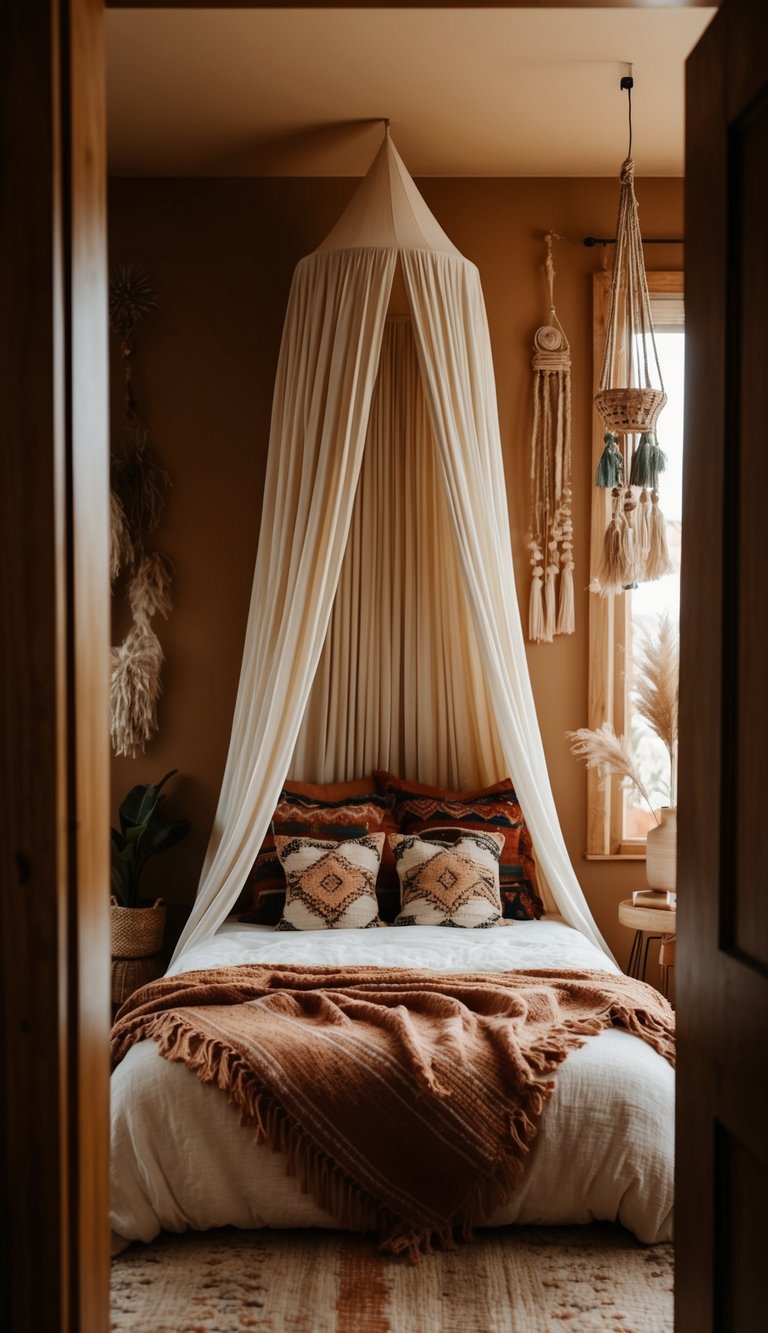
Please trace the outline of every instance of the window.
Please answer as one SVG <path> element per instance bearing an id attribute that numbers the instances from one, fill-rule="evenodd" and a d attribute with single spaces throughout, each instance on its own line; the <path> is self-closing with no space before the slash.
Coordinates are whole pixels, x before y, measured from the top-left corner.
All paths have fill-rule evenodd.
<path id="1" fill-rule="evenodd" d="M 669 804 L 669 760 L 665 749 L 632 707 L 631 668 L 633 643 L 645 628 L 653 632 L 659 614 L 666 610 L 677 624 L 679 617 L 679 564 L 682 506 L 682 473 L 684 341 L 683 278 L 681 273 L 648 273 L 648 281 L 660 363 L 668 400 L 659 420 L 659 441 L 669 460 L 660 488 L 661 504 L 667 523 L 667 537 L 677 572 L 618 596 L 590 596 L 590 661 L 588 725 L 595 728 L 608 720 L 617 733 L 630 736 L 642 775 L 657 806 Z M 587 856 L 644 857 L 645 835 L 652 819 L 648 809 L 614 779 L 601 791 L 599 774 L 588 770 Z M 595 380 L 599 374 L 610 298 L 611 273 L 603 271 L 594 276 L 594 356 Z M 594 489 L 592 506 L 591 573 L 597 568 L 610 509 L 610 493 Z M 593 453 L 593 474 L 603 448 L 603 426 L 595 413 Z"/>

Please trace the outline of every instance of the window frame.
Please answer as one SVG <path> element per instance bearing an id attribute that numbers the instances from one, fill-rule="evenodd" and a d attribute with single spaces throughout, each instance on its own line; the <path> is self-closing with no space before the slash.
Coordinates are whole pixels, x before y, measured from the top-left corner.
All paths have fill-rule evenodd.
<path id="1" fill-rule="evenodd" d="M 597 729 L 605 722 L 610 723 L 619 736 L 624 733 L 627 707 L 627 685 L 620 659 L 625 654 L 629 638 L 629 599 L 625 596 L 589 594 L 589 613 L 588 728 Z M 619 780 L 612 776 L 603 786 L 601 772 L 590 767 L 587 771 L 587 859 L 645 861 L 645 839 L 624 839 L 622 793 Z M 593 275 L 593 393 L 597 393 L 610 303 L 612 274 L 604 268 Z M 592 486 L 590 534 L 590 584 L 595 577 L 600 561 L 605 531 L 610 520 L 611 496 L 609 491 Z M 684 296 L 684 273 L 676 270 L 647 273 L 649 294 Z M 593 478 L 604 448 L 604 425 L 593 409 L 591 474 Z"/>

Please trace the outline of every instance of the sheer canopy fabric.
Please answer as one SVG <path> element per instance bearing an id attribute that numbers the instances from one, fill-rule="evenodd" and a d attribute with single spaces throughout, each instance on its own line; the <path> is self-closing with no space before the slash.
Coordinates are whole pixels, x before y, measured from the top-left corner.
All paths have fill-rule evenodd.
<path id="1" fill-rule="evenodd" d="M 173 957 L 212 935 L 234 905 L 260 846 L 295 752 L 294 773 L 305 764 L 322 777 L 358 776 L 370 767 L 365 760 L 398 737 L 404 777 L 426 773 L 428 745 L 434 740 L 433 777 L 441 784 L 512 776 L 533 837 L 536 855 L 557 911 L 606 951 L 566 852 L 552 795 L 527 667 L 514 578 L 489 333 L 478 271 L 453 246 L 426 207 L 388 136 L 346 213 L 323 245 L 298 265 L 291 290 L 276 380 L 263 511 L 243 662 L 222 790 L 195 905 Z M 372 659 L 384 635 L 371 618 L 382 595 L 384 622 L 400 624 L 405 643 L 418 643 L 419 625 L 405 626 L 409 585 L 402 542 L 418 540 L 419 521 L 395 504 L 398 440 L 384 440 L 385 416 L 404 418 L 393 402 L 393 349 L 399 335 L 391 334 L 375 411 L 371 411 L 392 281 L 398 256 L 403 270 L 423 391 L 416 391 L 406 364 L 404 390 L 410 433 L 434 450 L 408 459 L 400 483 L 413 468 L 426 468 L 417 497 L 425 532 L 433 530 L 420 560 L 430 562 L 440 541 L 446 579 L 433 572 L 430 592 L 454 602 L 454 620 L 442 602 L 429 608 L 432 656 L 428 669 L 411 658 L 407 672 L 395 645 L 375 669 Z M 372 540 L 369 521 L 383 526 L 376 560 L 362 559 Z M 441 481 L 445 498 L 436 504 L 428 466 Z M 372 454 L 357 495 L 366 438 Z M 387 542 L 392 559 L 389 592 L 384 589 Z M 354 680 L 354 706 L 346 707 L 343 686 Z M 389 500 L 376 495 L 378 482 L 389 478 Z M 406 718 L 428 722 L 406 737 Z M 355 672 L 370 657 L 363 685 Z M 429 702 L 430 689 L 446 696 Z"/>
<path id="2" fill-rule="evenodd" d="M 348 779 L 382 768 L 430 784 L 464 788 L 495 782 L 504 763 L 474 625 L 463 591 L 463 579 L 409 319 L 387 319 L 352 524 L 329 629 L 291 767 L 291 776 L 319 782 Z"/>

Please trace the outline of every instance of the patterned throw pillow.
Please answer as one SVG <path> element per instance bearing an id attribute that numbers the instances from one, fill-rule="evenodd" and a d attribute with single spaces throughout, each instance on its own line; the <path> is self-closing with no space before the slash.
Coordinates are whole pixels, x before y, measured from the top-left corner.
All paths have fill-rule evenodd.
<path id="1" fill-rule="evenodd" d="M 277 929 L 294 931 L 367 928 L 379 925 L 376 882 L 385 836 L 382 832 L 336 843 L 321 839 L 275 836 L 275 844 L 286 878 L 286 894 L 284 912 Z"/>
<path id="2" fill-rule="evenodd" d="M 275 847 L 275 833 L 286 836 L 320 837 L 328 841 L 339 842 L 347 839 L 363 837 L 369 830 L 366 822 L 356 824 L 318 823 L 299 820 L 274 825 L 264 841 L 241 894 L 239 920 L 245 923 L 275 926 L 280 920 L 284 910 L 286 885 L 285 876 Z"/>
<path id="3" fill-rule="evenodd" d="M 327 823 L 341 826 L 365 824 L 369 832 L 400 832 L 400 825 L 391 813 L 394 799 L 391 795 L 377 794 L 373 789 L 373 779 L 367 779 L 368 791 L 359 791 L 366 781 L 362 779 L 353 782 L 321 785 L 287 783 L 281 794 L 274 818 L 274 825 L 303 820 L 311 821 L 320 837 L 325 836 L 319 826 Z M 385 843 L 376 888 L 382 921 L 392 922 L 400 906 L 399 885 L 391 848 Z"/>
<path id="4" fill-rule="evenodd" d="M 539 919 L 543 912 L 543 904 L 526 873 L 521 847 L 524 830 L 519 826 L 480 823 L 476 820 L 465 820 L 446 826 L 438 821 L 434 824 L 430 821 L 409 823 L 408 832 L 416 833 L 425 840 L 455 842 L 465 833 L 469 831 L 496 833 L 503 837 L 504 845 L 500 858 L 499 871 L 502 914 L 505 919 L 527 920 Z"/>
<path id="5" fill-rule="evenodd" d="M 511 779 L 505 779 L 489 787 L 461 791 L 432 787 L 403 779 L 383 770 L 374 774 L 379 792 L 395 800 L 394 813 L 403 831 L 416 834 L 448 826 L 481 832 L 497 832 L 503 834 L 505 842 L 500 869 L 503 910 L 506 919 L 538 919 L 545 910 L 537 889 L 535 864 L 532 852 L 532 842 Z"/>
<path id="6" fill-rule="evenodd" d="M 493 927 L 501 920 L 501 904 L 499 884 L 499 857 L 505 841 L 500 833 L 465 833 L 454 842 L 425 840 L 413 835 L 389 835 L 401 886 L 402 907 L 394 925 L 438 925 L 469 928 Z"/>

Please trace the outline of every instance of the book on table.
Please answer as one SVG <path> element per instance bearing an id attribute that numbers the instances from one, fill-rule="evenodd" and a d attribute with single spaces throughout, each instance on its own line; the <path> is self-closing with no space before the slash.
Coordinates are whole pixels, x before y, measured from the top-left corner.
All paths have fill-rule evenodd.
<path id="1" fill-rule="evenodd" d="M 668 911 L 674 910 L 675 902 L 668 901 L 671 896 L 674 901 L 676 895 L 664 890 L 643 889 L 632 892 L 632 903 L 634 907 L 655 908 Z"/>

